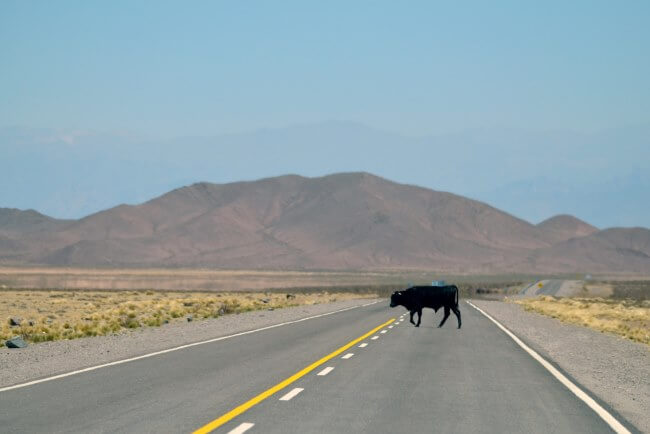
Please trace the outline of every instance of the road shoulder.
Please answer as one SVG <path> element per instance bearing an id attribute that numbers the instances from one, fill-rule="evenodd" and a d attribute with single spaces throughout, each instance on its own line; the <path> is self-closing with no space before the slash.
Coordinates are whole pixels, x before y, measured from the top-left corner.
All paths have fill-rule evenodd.
<path id="1" fill-rule="evenodd" d="M 247 313 L 226 315 L 218 318 L 195 321 L 187 323 L 178 322 L 156 327 L 141 328 L 113 335 L 54 342 L 46 342 L 19 349 L 0 348 L 0 387 L 8 386 L 125 359 L 192 343 L 256 329 L 370 303 L 377 300 L 367 299 L 359 299 L 323 304 L 300 306 L 270 311 L 252 311 Z"/>
<path id="2" fill-rule="evenodd" d="M 526 312 L 520 305 L 496 301 L 472 300 L 474 304 L 488 313 L 523 340 L 549 358 L 572 377 L 619 413 L 643 432 L 650 432 L 650 352 L 645 345 L 629 341 L 619 337 L 602 333 L 586 328 L 563 323 L 557 320 L 534 313 Z"/>

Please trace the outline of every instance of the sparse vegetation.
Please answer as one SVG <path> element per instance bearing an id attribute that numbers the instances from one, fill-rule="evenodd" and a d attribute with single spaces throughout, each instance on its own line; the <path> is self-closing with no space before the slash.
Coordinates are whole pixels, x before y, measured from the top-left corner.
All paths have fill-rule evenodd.
<path id="1" fill-rule="evenodd" d="M 611 281 L 607 282 L 613 289 L 612 298 L 623 299 L 650 300 L 650 280 L 642 280 L 636 281 L 632 280 L 630 281 Z"/>
<path id="2" fill-rule="evenodd" d="M 229 270 L 170 268 L 165 269 L 107 268 L 10 267 L 0 267 L 0 289 L 18 289 L 102 290 L 145 291 L 150 289 L 175 291 L 180 289 L 190 291 L 265 291 L 272 289 L 285 290 L 289 288 L 369 287 L 384 286 L 394 289 L 406 287 L 407 283 L 428 284 L 433 280 L 443 280 L 460 285 L 464 285 L 487 289 L 489 285 L 505 287 L 521 282 L 539 280 L 543 276 L 523 275 L 454 275 L 445 273 L 439 270 L 390 270 L 309 271 Z"/>
<path id="3" fill-rule="evenodd" d="M 245 292 L 228 293 L 206 292 L 122 291 L 83 291 L 1 290 L 0 295 L 0 346 L 4 346 L 4 341 L 18 334 L 31 343 L 103 335 L 145 326 L 159 326 L 170 321 L 181 321 L 190 315 L 192 319 L 213 318 L 228 314 L 264 309 L 276 309 L 292 306 L 316 304 L 355 298 L 374 297 L 374 293 L 361 291 L 353 293 L 341 292 L 336 293 L 307 291 L 286 293 L 280 292 L 255 293 Z M 10 318 L 22 318 L 20 326 L 10 326 Z"/>
<path id="4" fill-rule="evenodd" d="M 650 345 L 650 299 L 614 299 L 592 298 L 557 298 L 549 296 L 543 296 L 535 299 L 523 299 L 514 301 L 523 306 L 525 310 L 540 313 L 568 323 L 589 327 L 604 332 L 613 333 L 624 337 L 628 339 Z"/>

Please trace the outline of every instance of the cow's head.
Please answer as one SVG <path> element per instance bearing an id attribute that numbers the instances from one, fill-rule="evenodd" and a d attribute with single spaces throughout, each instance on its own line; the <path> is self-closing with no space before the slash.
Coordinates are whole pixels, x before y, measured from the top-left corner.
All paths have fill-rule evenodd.
<path id="1" fill-rule="evenodd" d="M 403 296 L 402 292 L 398 291 L 395 291 L 391 296 L 390 307 L 392 308 L 401 305 Z"/>

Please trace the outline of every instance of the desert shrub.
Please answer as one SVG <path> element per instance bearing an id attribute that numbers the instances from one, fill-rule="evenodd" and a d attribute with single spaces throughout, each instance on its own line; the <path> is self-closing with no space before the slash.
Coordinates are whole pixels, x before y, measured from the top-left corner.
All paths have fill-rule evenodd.
<path id="1" fill-rule="evenodd" d="M 558 298 L 550 296 L 542 296 L 537 298 L 519 300 L 515 302 L 523 306 L 525 310 L 536 312 L 565 322 L 588 327 L 604 332 L 613 333 L 624 337 L 628 339 L 650 345 L 650 300 L 587 298 Z"/>
<path id="2" fill-rule="evenodd" d="M 296 292 L 291 289 L 292 296 L 287 298 L 287 293 L 270 291 L 261 292 L 223 293 L 195 292 L 156 292 L 149 290 L 141 292 L 125 291 L 110 292 L 78 291 L 23 291 L 2 290 L 0 296 L 4 303 L 0 303 L 0 319 L 18 316 L 25 318 L 22 328 L 11 327 L 8 320 L 0 322 L 0 344 L 4 345 L 5 340 L 19 334 L 32 343 L 63 339 L 72 339 L 90 336 L 104 335 L 145 326 L 155 327 L 170 321 L 179 321 L 189 314 L 196 318 L 216 318 L 222 315 L 272 308 L 276 309 L 285 307 L 326 302 L 347 297 L 374 296 L 371 292 L 346 293 L 342 290 Z M 30 318 L 35 326 L 25 326 Z"/>

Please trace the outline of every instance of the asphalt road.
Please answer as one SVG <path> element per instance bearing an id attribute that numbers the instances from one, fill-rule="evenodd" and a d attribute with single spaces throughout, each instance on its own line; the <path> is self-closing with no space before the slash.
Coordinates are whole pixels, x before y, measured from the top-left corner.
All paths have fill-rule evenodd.
<path id="1" fill-rule="evenodd" d="M 442 329 L 435 328 L 442 315 L 425 309 L 421 328 L 413 328 L 406 317 L 399 323 L 403 308 L 389 309 L 386 302 L 216 342 L 0 393 L 0 433 L 25 432 L 193 432 L 394 317 L 398 321 L 365 338 L 218 428 L 215 433 L 248 428 L 248 433 L 314 433 L 527 432 L 555 432 L 590 433 L 611 432 L 610 428 L 589 408 L 493 324 L 467 304 L 462 303 L 463 329 L 457 330 L 453 314 Z M 317 375 L 330 366 L 326 375 Z"/>
<path id="2" fill-rule="evenodd" d="M 548 280 L 536 282 L 523 290 L 521 294 L 527 296 L 531 296 L 548 295 L 555 296 L 561 288 L 564 280 L 551 279 L 553 280 Z M 541 288 L 537 285 L 542 282 L 542 286 Z"/>

